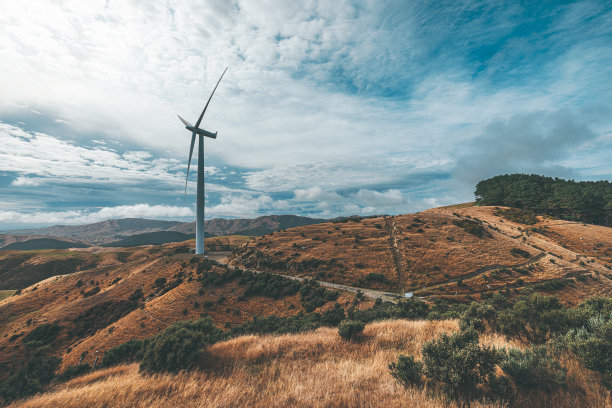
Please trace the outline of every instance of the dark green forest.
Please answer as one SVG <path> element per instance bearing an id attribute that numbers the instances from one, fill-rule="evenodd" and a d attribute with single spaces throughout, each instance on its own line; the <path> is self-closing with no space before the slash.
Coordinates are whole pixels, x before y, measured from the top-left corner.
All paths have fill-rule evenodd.
<path id="1" fill-rule="evenodd" d="M 612 226 L 612 183 L 608 181 L 574 181 L 536 175 L 518 174 L 496 176 L 479 182 L 476 186 L 475 194 L 477 205 L 495 205 L 506 206 L 530 210 L 540 214 L 546 214 L 563 219 L 607 226 Z"/>

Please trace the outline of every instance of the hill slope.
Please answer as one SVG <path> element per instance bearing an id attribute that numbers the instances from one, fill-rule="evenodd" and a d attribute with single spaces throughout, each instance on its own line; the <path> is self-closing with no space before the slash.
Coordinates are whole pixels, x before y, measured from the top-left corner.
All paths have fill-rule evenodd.
<path id="1" fill-rule="evenodd" d="M 282 231 L 258 238 L 237 250 L 231 262 L 246 267 L 309 277 L 354 286 L 392 290 L 398 292 L 410 291 L 419 296 L 438 296 L 464 299 L 477 298 L 483 293 L 504 289 L 521 290 L 529 287 L 551 292 L 563 290 L 568 301 L 575 302 L 591 294 L 609 294 L 612 287 L 612 228 L 538 217 L 536 224 L 526 225 L 499 216 L 495 207 L 458 207 L 432 209 L 416 214 L 319 224 Z"/>
<path id="2" fill-rule="evenodd" d="M 3 250 L 27 250 L 50 249 L 84 248 L 89 246 L 89 245 L 78 242 L 52 238 L 35 238 L 24 241 L 12 243 L 1 248 Z"/>
<path id="3" fill-rule="evenodd" d="M 25 241 L 44 236 L 52 236 L 56 239 L 66 238 L 66 239 L 82 241 L 91 245 L 101 245 L 125 239 L 129 236 L 166 231 L 191 235 L 188 239 L 195 235 L 195 222 L 187 223 L 176 221 L 165 221 L 134 218 L 109 220 L 91 224 L 74 226 L 59 225 L 45 228 L 17 230 L 9 233 L 0 235 L 0 248 L 17 241 Z M 205 221 L 205 231 L 210 234 L 219 236 L 224 235 L 247 235 L 251 236 L 266 234 L 277 230 L 319 223 L 327 220 L 290 215 L 273 215 L 259 217 L 255 219 L 214 219 Z M 126 246 L 143 244 L 133 244 L 129 240 Z"/>
<path id="4" fill-rule="evenodd" d="M 298 227 L 273 233 L 248 241 L 243 238 L 211 238 L 224 249 L 234 247 L 233 263 L 262 271 L 266 270 L 365 288 L 412 292 L 430 302 L 438 299 L 461 300 L 477 299 L 483 294 L 502 290 L 512 294 L 529 289 L 560 294 L 564 302 L 574 304 L 591 295 L 612 295 L 612 236 L 610 228 L 542 218 L 528 226 L 503 218 L 495 207 L 447 207 L 401 216 L 346 220 Z M 63 368 L 81 362 L 91 363 L 105 350 L 131 339 L 141 339 L 159 332 L 177 320 L 195 319 L 206 313 L 219 327 L 230 327 L 251 321 L 254 316 L 291 316 L 306 311 L 306 304 L 300 293 L 281 295 L 285 282 L 268 293 L 248 291 L 249 281 L 241 279 L 200 281 L 206 271 L 221 273 L 230 269 L 187 254 L 191 243 L 173 243 L 159 246 L 131 248 L 98 252 L 56 251 L 6 252 L 0 260 L 6 269 L 44 271 L 66 260 L 77 267 L 64 269 L 73 273 L 49 277 L 0 302 L 0 336 L 0 373 L 20 360 L 26 352 L 24 339 L 34 328 L 46 323 L 60 327 L 59 335 L 51 344 L 53 353 L 62 357 Z M 322 303 L 316 310 L 325 310 L 337 302 L 347 309 L 354 305 L 354 294 L 344 293 L 337 299 Z"/>
<path id="5" fill-rule="evenodd" d="M 399 353 L 418 355 L 424 343 L 443 333 L 452 333 L 458 329 L 454 321 L 418 321 L 392 320 L 373 323 L 365 327 L 363 340 L 359 342 L 348 342 L 341 339 L 336 328 L 323 328 L 307 333 L 277 336 L 244 336 L 210 346 L 209 370 L 183 372 L 175 375 L 169 374 L 146 375 L 139 372 L 137 364 L 118 366 L 86 374 L 15 406 L 31 408 L 55 406 L 80 408 L 84 406 L 141 407 L 232 407 L 398 407 L 442 408 L 450 405 L 440 397 L 419 387 L 403 388 L 390 374 L 388 363 L 396 360 Z M 598 384 L 595 376 L 574 364 L 568 374 L 574 379 L 566 390 L 520 392 L 514 407 L 605 407 L 610 405 L 609 393 Z M 517 346 L 496 335 L 482 336 L 481 342 L 487 346 L 506 347 Z M 501 408 L 507 405 L 494 402 L 482 403 L 476 402 L 471 406 L 482 408 Z"/>
<path id="6" fill-rule="evenodd" d="M 17 294 L 0 301 L 0 365 L 0 375 L 24 356 L 26 349 L 23 339 L 36 327 L 46 323 L 61 326 L 60 334 L 50 345 L 54 354 L 62 357 L 64 367 L 76 364 L 82 359 L 92 365 L 97 353 L 135 338 L 143 338 L 159 332 L 175 321 L 197 318 L 206 313 L 221 327 L 228 327 L 249 321 L 255 316 L 275 315 L 280 316 L 294 315 L 304 311 L 304 303 L 298 293 L 282 296 L 251 294 L 245 293 L 247 286 L 242 280 L 232 280 L 219 285 L 203 285 L 197 278 L 206 271 L 224 272 L 224 268 L 212 265 L 202 258 L 186 254 L 190 244 L 169 244 L 159 247 L 134 249 L 117 253 L 124 254 L 124 262 L 107 262 L 94 268 L 66 275 L 54 276 L 22 290 Z M 328 309 L 335 302 L 327 301 L 321 306 Z M 108 252 L 103 255 L 109 258 L 118 252 Z M 342 303 L 348 302 L 348 297 L 337 299 Z"/>
<path id="7" fill-rule="evenodd" d="M 158 245 L 171 242 L 182 242 L 193 238 L 193 234 L 186 234 L 174 231 L 158 231 L 132 235 L 125 238 L 102 245 L 106 247 L 126 247 L 144 245 Z"/>

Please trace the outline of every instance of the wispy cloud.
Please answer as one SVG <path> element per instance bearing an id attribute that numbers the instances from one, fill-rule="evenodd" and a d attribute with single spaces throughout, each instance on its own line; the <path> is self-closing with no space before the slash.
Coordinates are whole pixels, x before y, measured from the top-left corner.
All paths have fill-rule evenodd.
<path id="1" fill-rule="evenodd" d="M 218 140 L 206 142 L 209 214 L 235 217 L 262 212 L 286 212 L 338 214 L 344 212 L 406 212 L 470 197 L 477 178 L 523 169 L 578 178 L 611 176 L 610 146 L 604 142 L 612 127 L 610 111 L 612 66 L 612 12 L 605 1 L 514 3 L 493 1 L 441 3 L 424 1 L 402 2 L 316 1 L 309 2 L 263 1 L 183 1 L 170 3 L 46 1 L 0 3 L 0 60 L 11 62 L 0 67 L 0 179 L 0 190 L 14 201 L 35 202 L 51 184 L 81 189 L 112 185 L 114 198 L 124 197 L 130 205 L 145 197 L 153 204 L 175 205 L 180 192 L 190 138 L 175 115 L 196 118 L 212 85 L 225 66 L 231 66 L 208 111 L 203 127 L 220 133 Z M 67 205 L 52 194 L 40 207 Z M 77 206 L 80 192 L 73 191 L 69 208 Z"/>
<path id="2" fill-rule="evenodd" d="M 0 222 L 3 226 L 18 225 L 28 225 L 83 224 L 97 222 L 110 219 L 119 218 L 168 218 L 172 219 L 193 216 L 193 212 L 191 208 L 185 207 L 143 204 L 136 204 L 136 205 L 109 207 L 101 208 L 89 211 L 64 211 L 23 213 L 14 211 L 0 211 Z"/>

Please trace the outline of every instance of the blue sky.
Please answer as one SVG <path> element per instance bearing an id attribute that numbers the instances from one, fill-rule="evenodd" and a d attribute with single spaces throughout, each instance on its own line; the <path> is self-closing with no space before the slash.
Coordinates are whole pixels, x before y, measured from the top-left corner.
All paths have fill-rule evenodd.
<path id="1" fill-rule="evenodd" d="M 508 172 L 526 172 L 584 180 L 611 179 L 612 167 L 612 7 L 608 1 L 477 2 L 383 1 L 158 1 L 33 1 L 0 3 L 0 149 L 0 230 L 26 226 L 84 223 L 123 217 L 193 220 L 195 210 L 195 174 L 191 177 L 186 201 L 183 192 L 190 136 L 175 114 L 194 122 L 222 70 L 230 67 L 209 108 L 202 127 L 219 133 L 218 140 L 206 140 L 207 217 L 252 217 L 268 214 L 296 214 L 321 217 L 355 214 L 396 214 L 472 200 L 476 181 Z"/>

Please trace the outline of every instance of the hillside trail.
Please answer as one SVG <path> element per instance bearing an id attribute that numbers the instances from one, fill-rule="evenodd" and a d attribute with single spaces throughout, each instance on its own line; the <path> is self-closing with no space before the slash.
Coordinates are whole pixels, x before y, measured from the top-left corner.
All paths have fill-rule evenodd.
<path id="1" fill-rule="evenodd" d="M 477 269 L 467 274 L 462 275 L 456 277 L 448 278 L 445 282 L 431 285 L 428 285 L 413 289 L 417 292 L 425 290 L 440 287 L 452 283 L 458 282 L 459 280 L 463 280 L 472 278 L 492 270 L 507 269 L 524 267 L 528 266 L 537 262 L 543 258 L 547 255 L 545 252 L 541 252 L 525 262 L 520 264 L 510 265 L 500 265 L 498 264 L 485 266 Z"/>
<path id="2" fill-rule="evenodd" d="M 385 217 L 385 224 L 387 232 L 389 236 L 389 240 L 390 248 L 392 253 L 398 279 L 398 286 L 403 289 L 404 285 L 403 276 L 404 269 L 402 261 L 401 254 L 399 250 L 397 239 L 397 229 L 394 216 Z"/>
<path id="3" fill-rule="evenodd" d="M 389 301 L 396 301 L 400 296 L 397 294 L 384 291 L 362 288 L 339 284 L 317 280 L 313 280 L 322 286 L 339 290 L 355 293 L 361 292 L 366 297 L 374 299 L 378 299 L 378 298 Z M 309 279 L 307 278 L 274 273 L 285 278 L 302 282 Z M 220 264 L 226 265 L 233 269 L 237 269 L 237 267 L 227 262 L 227 257 L 217 259 Z M 265 272 L 252 269 L 244 269 L 248 271 L 259 274 Z"/>

